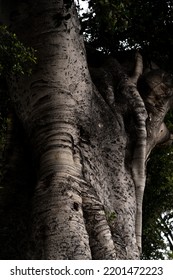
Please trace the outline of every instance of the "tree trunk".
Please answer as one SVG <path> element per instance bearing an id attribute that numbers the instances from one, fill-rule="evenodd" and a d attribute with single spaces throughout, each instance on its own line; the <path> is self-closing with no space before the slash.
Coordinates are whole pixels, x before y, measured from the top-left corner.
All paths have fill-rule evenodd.
<path id="1" fill-rule="evenodd" d="M 13 29 L 24 43 L 31 46 L 37 50 L 38 62 L 34 69 L 31 77 L 14 77 L 9 81 L 10 95 L 17 114 L 24 127 L 32 146 L 32 155 L 37 176 L 37 182 L 34 193 L 32 205 L 32 234 L 29 246 L 28 259 L 136 259 L 140 258 L 141 220 L 141 210 L 145 178 L 145 163 L 147 156 L 147 152 L 153 144 L 151 135 L 147 147 L 147 128 L 146 123 L 147 113 L 145 105 L 137 89 L 138 79 L 142 73 L 142 63 L 137 60 L 135 71 L 131 78 L 123 72 L 119 63 L 114 60 L 103 62 L 103 68 L 91 69 L 89 73 L 83 39 L 80 33 L 80 26 L 72 0 L 36 0 L 24 1 L 20 0 L 15 7 L 18 12 L 11 14 L 12 24 Z M 91 80 L 90 72 L 95 84 Z"/>

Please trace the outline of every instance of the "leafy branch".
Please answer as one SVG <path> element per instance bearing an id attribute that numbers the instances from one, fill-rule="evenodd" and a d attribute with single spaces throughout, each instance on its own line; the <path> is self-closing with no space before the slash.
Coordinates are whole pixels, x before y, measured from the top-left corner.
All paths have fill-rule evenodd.
<path id="1" fill-rule="evenodd" d="M 5 76 L 9 74 L 20 74 L 24 75 L 25 74 L 30 75 L 32 71 L 33 64 L 35 64 L 37 60 L 36 56 L 35 55 L 36 51 L 32 48 L 28 47 L 26 47 L 20 42 L 15 34 L 9 31 L 8 30 L 6 26 L 2 25 L 0 25 L 0 76 Z"/>

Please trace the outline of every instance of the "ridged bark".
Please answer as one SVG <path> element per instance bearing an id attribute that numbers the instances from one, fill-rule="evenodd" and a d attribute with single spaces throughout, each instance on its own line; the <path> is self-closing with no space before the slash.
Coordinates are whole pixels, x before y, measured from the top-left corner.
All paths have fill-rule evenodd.
<path id="1" fill-rule="evenodd" d="M 34 161 L 37 172 L 38 180 L 33 201 L 33 225 L 32 248 L 29 258 L 54 259 L 115 259 L 138 258 L 139 254 L 136 243 L 135 230 L 135 190 L 130 170 L 125 165 L 124 159 L 127 139 L 121 115 L 110 111 L 109 107 L 94 88 L 88 70 L 83 42 L 80 34 L 80 29 L 75 10 L 70 1 L 30 1 L 29 3 L 18 7 L 19 13 L 13 20 L 13 27 L 21 40 L 37 49 L 38 62 L 31 77 L 11 81 L 11 96 L 16 108 L 17 113 L 23 124 L 32 143 Z M 110 216 L 115 213 L 115 218 L 110 223 Z"/>

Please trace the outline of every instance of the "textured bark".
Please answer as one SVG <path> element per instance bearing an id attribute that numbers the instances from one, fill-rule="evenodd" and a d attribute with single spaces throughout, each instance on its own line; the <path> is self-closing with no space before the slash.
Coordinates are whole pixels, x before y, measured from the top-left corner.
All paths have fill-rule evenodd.
<path id="1" fill-rule="evenodd" d="M 89 74 L 86 65 L 84 51 L 81 39 L 75 36 L 79 34 L 78 24 L 75 18 L 73 9 L 62 1 L 35 1 L 30 10 L 27 6 L 27 15 L 19 14 L 14 24 L 16 32 L 24 23 L 27 28 L 32 21 L 32 27 L 30 28 L 31 38 L 25 38 L 26 32 L 20 32 L 20 36 L 26 43 L 27 39 L 38 52 L 38 64 L 31 79 L 21 80 L 16 83 L 17 90 L 15 90 L 13 81 L 11 96 L 16 106 L 17 113 L 22 120 L 25 128 L 31 140 L 33 148 L 33 152 L 38 175 L 38 183 L 36 187 L 33 205 L 33 243 L 34 251 L 31 258 L 62 259 L 66 258 L 79 259 L 91 258 L 88 236 L 86 232 L 84 220 L 82 213 L 82 207 L 81 186 L 79 182 L 81 175 L 81 169 L 79 159 L 79 151 L 77 147 L 77 120 L 81 114 L 81 124 L 85 122 L 87 112 L 88 102 L 90 102 L 92 90 L 88 80 Z M 74 207 L 75 202 L 78 206 L 76 211 Z M 83 98 L 87 93 L 88 99 Z"/>
<path id="2" fill-rule="evenodd" d="M 9 81 L 10 95 L 17 114 L 22 123 L 32 146 L 32 155 L 37 178 L 32 204 L 32 234 L 29 246 L 28 258 L 33 259 L 136 259 L 140 258 L 141 236 L 141 213 L 143 193 L 145 184 L 145 162 L 147 158 L 147 154 L 160 140 L 153 142 L 155 138 L 160 139 L 159 134 L 167 108 L 163 113 L 160 124 L 153 135 L 146 132 L 150 130 L 150 124 L 147 111 L 150 93 L 145 98 L 145 90 L 141 98 L 138 88 L 147 83 L 147 78 L 140 82 L 140 77 L 142 73 L 142 60 L 138 54 L 136 60 L 136 66 L 131 77 L 126 73 L 115 59 L 105 57 L 96 68 L 91 68 L 89 73 L 84 46 L 76 13 L 72 1 L 35 0 L 25 1 L 20 0 L 15 8 L 19 11 L 12 16 L 12 27 L 23 42 L 37 50 L 38 62 L 34 69 L 31 77 L 14 77 Z M 153 116 L 151 123 L 155 128 L 155 120 Z"/>

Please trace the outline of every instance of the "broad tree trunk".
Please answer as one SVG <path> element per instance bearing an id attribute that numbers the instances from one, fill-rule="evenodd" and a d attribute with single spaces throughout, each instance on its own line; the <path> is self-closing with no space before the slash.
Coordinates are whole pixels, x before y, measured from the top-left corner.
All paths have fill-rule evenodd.
<path id="1" fill-rule="evenodd" d="M 32 205 L 32 234 L 29 247 L 28 258 L 33 259 L 138 259 L 140 255 L 140 238 L 142 194 L 145 183 L 145 170 L 147 130 L 145 121 L 147 117 L 145 105 L 137 90 L 137 81 L 140 74 L 137 70 L 130 79 L 121 69 L 120 65 L 115 61 L 106 63 L 103 69 L 91 69 L 97 90 L 91 79 L 86 59 L 86 55 L 77 15 L 72 1 L 35 0 L 25 1 L 20 0 L 17 7 L 18 13 L 12 13 L 12 28 L 23 42 L 37 50 L 38 62 L 34 69 L 31 77 L 14 77 L 9 81 L 10 95 L 17 114 L 23 125 L 32 146 L 32 155 L 37 176 L 37 180 Z M 117 88 L 117 97 L 115 98 L 115 88 Z"/>

